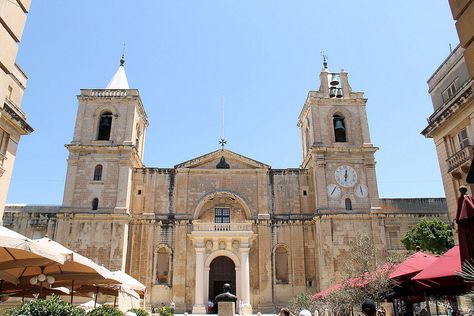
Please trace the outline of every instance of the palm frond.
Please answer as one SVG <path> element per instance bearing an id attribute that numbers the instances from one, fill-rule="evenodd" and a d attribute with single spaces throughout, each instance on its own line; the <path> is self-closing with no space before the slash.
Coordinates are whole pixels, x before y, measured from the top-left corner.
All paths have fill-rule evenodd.
<path id="1" fill-rule="evenodd" d="M 474 281 L 474 262 L 470 261 L 465 261 L 462 266 L 463 266 L 462 271 L 457 274 L 469 281 Z"/>

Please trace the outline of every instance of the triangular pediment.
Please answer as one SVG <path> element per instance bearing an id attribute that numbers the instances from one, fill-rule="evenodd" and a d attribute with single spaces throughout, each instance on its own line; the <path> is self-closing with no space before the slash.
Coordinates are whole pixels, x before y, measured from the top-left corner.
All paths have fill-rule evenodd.
<path id="1" fill-rule="evenodd" d="M 210 169 L 218 169 L 217 165 L 221 164 L 222 165 L 228 164 L 229 168 L 227 169 L 269 169 L 270 166 L 255 160 L 236 153 L 225 149 L 220 149 L 176 165 L 175 168 L 187 168 Z M 224 158 L 222 161 L 222 157 Z"/>

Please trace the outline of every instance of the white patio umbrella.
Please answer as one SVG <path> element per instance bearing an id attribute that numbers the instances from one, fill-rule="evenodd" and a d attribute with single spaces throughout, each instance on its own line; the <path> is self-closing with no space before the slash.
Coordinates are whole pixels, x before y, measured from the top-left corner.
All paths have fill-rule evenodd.
<path id="1" fill-rule="evenodd" d="M 112 274 L 116 276 L 125 284 L 131 289 L 138 293 L 141 297 L 143 297 L 146 291 L 146 286 L 128 274 L 120 270 L 116 271 L 113 271 Z"/>
<path id="2" fill-rule="evenodd" d="M 68 259 L 63 265 L 49 266 L 44 269 L 44 274 L 55 278 L 54 286 L 62 286 L 71 288 L 71 302 L 72 304 L 74 290 L 83 285 L 106 284 L 119 284 L 123 283 L 106 268 L 79 254 L 46 237 L 32 241 L 39 245 L 46 247 L 64 255 Z M 29 270 L 24 274 L 27 278 L 31 275 Z M 30 272 L 34 275 L 34 271 Z"/>
<path id="3" fill-rule="evenodd" d="M 3 281 L 15 284 L 19 284 L 25 272 L 29 269 L 35 268 L 39 272 L 42 267 L 55 266 L 63 264 L 65 261 L 65 256 L 56 251 L 44 247 L 24 236 L 2 226 L 0 226 L 0 281 L 3 285 Z M 40 273 L 35 274 L 39 275 Z"/>

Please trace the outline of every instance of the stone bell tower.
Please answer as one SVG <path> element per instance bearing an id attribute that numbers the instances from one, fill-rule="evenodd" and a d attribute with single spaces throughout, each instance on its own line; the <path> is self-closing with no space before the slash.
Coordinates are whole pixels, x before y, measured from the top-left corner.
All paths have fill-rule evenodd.
<path id="1" fill-rule="evenodd" d="M 130 193 L 133 168 L 142 167 L 145 135 L 148 124 L 147 117 L 138 90 L 129 88 L 122 57 L 118 70 L 105 89 L 81 89 L 81 93 L 78 97 L 78 108 L 75 128 L 72 143 L 65 145 L 69 152 L 68 167 L 63 206 L 78 209 L 121 213 L 130 211 Z"/>
<path id="2" fill-rule="evenodd" d="M 366 210 L 379 207 L 379 198 L 375 170 L 375 164 L 374 153 L 379 149 L 371 144 L 366 109 L 366 100 L 361 92 L 353 92 L 348 80 L 348 74 L 343 69 L 339 72 L 329 72 L 326 57 L 320 75 L 320 86 L 318 91 L 310 91 L 300 114 L 298 122 L 302 137 L 303 159 L 302 167 L 311 170 L 316 198 L 314 207 L 318 210 L 344 210 L 349 212 L 359 210 Z"/>
<path id="3" fill-rule="evenodd" d="M 78 107 L 74 134 L 71 143 L 66 145 L 69 152 L 64 198 L 57 231 L 57 239 L 104 265 L 116 269 L 124 269 L 127 250 L 128 227 L 131 204 L 132 172 L 134 168 L 143 167 L 143 158 L 145 134 L 148 123 L 146 114 L 138 90 L 129 88 L 124 66 L 125 61 L 122 55 L 119 68 L 105 89 L 82 89 L 78 99 Z"/>

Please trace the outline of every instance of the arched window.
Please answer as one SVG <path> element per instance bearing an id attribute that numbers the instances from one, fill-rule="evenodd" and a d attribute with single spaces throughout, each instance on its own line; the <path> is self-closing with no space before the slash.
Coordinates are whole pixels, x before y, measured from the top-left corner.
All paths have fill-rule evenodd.
<path id="1" fill-rule="evenodd" d="M 98 198 L 94 198 L 92 202 L 92 210 L 98 210 L 99 199 Z"/>
<path id="2" fill-rule="evenodd" d="M 350 198 L 346 198 L 345 201 L 345 206 L 346 210 L 352 210 L 352 203 Z"/>
<path id="3" fill-rule="evenodd" d="M 288 254 L 287 249 L 281 246 L 277 248 L 276 247 L 274 256 L 275 258 L 275 277 L 276 283 L 282 283 L 286 284 L 289 282 L 288 273 Z"/>
<path id="4" fill-rule="evenodd" d="M 347 142 L 346 135 L 346 129 L 343 116 L 338 115 L 334 115 L 333 118 L 333 122 L 335 138 L 335 142 Z"/>
<path id="5" fill-rule="evenodd" d="M 162 247 L 155 254 L 155 282 L 159 284 L 169 284 L 169 253 L 166 248 Z"/>
<path id="6" fill-rule="evenodd" d="M 111 129 L 112 123 L 112 113 L 110 112 L 103 112 L 105 113 L 101 114 L 99 122 L 98 135 L 97 139 L 100 140 L 109 140 L 110 138 Z"/>
<path id="7" fill-rule="evenodd" d="M 100 164 L 96 165 L 96 166 L 94 170 L 94 175 L 93 180 L 96 181 L 101 181 L 102 179 L 102 174 L 103 166 Z"/>

